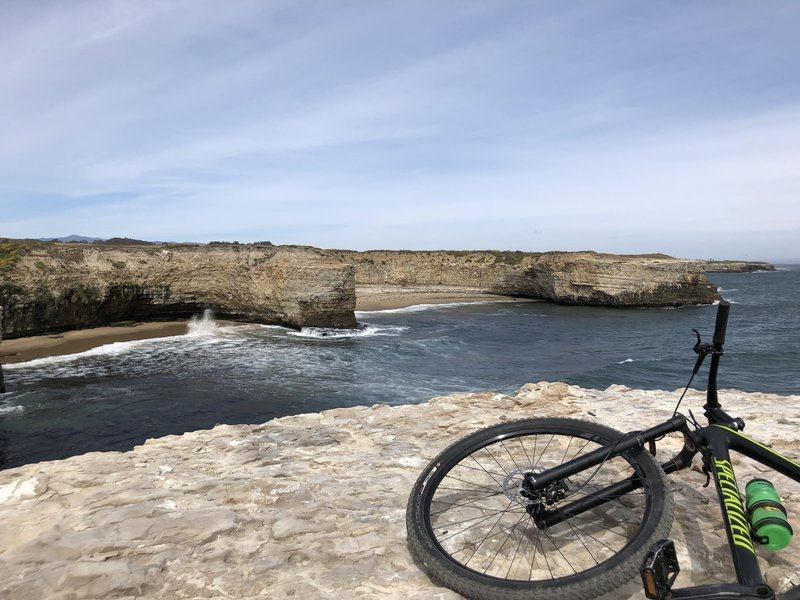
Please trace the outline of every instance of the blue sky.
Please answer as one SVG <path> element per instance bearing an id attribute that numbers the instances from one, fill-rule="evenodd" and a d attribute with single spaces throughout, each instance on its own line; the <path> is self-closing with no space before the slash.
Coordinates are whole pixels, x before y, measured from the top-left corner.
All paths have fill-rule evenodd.
<path id="1" fill-rule="evenodd" d="M 800 2 L 788 1 L 509 1 L 240 0 L 1 1 L 0 12 L 0 237 L 36 237 L 78 234 L 102 237 L 123 236 L 163 241 L 260 240 L 332 248 L 591 250 L 625 253 L 662 252 L 689 258 L 737 258 L 800 262 Z"/>

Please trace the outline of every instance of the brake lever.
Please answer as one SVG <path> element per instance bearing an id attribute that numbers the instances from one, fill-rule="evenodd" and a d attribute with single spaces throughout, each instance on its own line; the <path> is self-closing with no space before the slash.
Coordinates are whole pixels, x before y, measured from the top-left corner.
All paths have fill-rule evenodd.
<path id="1" fill-rule="evenodd" d="M 702 343 L 700 334 L 698 330 L 696 329 L 692 329 L 692 332 L 696 335 L 697 341 L 693 347 L 693 351 L 698 354 L 702 353 L 701 352 Z"/>
<path id="2" fill-rule="evenodd" d="M 693 350 L 698 356 L 695 365 L 693 369 L 693 376 L 697 375 L 706 356 L 708 352 L 708 345 L 702 343 L 701 337 L 697 329 L 692 329 L 698 339 L 693 348 Z"/>

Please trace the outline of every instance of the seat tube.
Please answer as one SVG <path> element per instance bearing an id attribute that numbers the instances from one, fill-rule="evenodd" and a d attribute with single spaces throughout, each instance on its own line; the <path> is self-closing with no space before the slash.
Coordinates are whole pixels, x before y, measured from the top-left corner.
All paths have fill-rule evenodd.
<path id="1" fill-rule="evenodd" d="M 749 521 L 730 458 L 730 439 L 725 431 L 720 428 L 710 427 L 705 430 L 707 443 L 711 451 L 710 466 L 717 490 L 727 537 L 739 584 L 756 587 L 765 583 L 758 563 L 754 542 L 751 535 Z"/>

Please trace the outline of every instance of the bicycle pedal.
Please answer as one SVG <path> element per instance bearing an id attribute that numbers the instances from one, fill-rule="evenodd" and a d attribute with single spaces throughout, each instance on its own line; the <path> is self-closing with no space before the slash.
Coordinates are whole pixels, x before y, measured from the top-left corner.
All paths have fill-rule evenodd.
<path id="1" fill-rule="evenodd" d="M 665 600 L 669 595 L 673 584 L 680 570 L 674 543 L 668 539 L 662 539 L 651 545 L 642 563 L 640 570 L 646 597 L 655 600 Z"/>

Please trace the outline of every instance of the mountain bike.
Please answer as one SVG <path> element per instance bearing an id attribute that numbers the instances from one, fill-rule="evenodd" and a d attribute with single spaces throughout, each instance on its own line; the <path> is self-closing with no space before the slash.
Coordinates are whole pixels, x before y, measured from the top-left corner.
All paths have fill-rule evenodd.
<path id="1" fill-rule="evenodd" d="M 764 580 L 757 553 L 784 547 L 793 535 L 780 497 L 766 479 L 750 481 L 743 496 L 731 460 L 732 450 L 800 483 L 800 464 L 744 434 L 745 421 L 724 412 L 717 394 L 717 374 L 725 340 L 730 303 L 720 301 L 711 343 L 704 343 L 695 329 L 697 359 L 690 379 L 670 419 L 647 429 L 625 433 L 597 423 L 567 418 L 528 419 L 496 425 L 471 434 L 443 451 L 424 469 L 412 489 L 406 515 L 409 550 L 417 563 L 437 582 L 473 600 L 564 600 L 592 598 L 615 589 L 640 575 L 646 598 L 706 600 L 800 600 L 800 589 L 795 578 L 792 589 L 778 591 Z M 680 567 L 674 543 L 669 538 L 675 503 L 665 475 L 690 467 L 699 454 L 707 485 L 714 480 L 724 528 L 737 581 L 674 589 Z M 707 426 L 679 412 L 681 402 L 707 356 L 711 356 L 704 409 Z M 661 465 L 655 459 L 657 442 L 672 433 L 682 434 L 682 450 Z"/>

